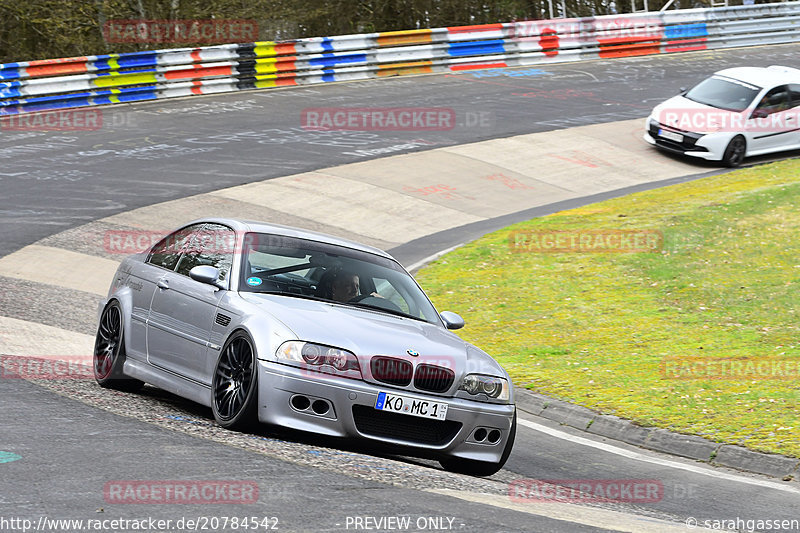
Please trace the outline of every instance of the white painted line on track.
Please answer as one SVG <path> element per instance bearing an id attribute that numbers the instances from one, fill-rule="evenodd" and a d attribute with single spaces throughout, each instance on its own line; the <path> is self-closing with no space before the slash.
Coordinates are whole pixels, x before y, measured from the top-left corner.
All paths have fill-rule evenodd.
<path id="1" fill-rule="evenodd" d="M 631 459 L 675 469 L 683 470 L 724 480 L 748 484 L 795 494 L 800 494 L 800 489 L 776 482 L 747 477 L 716 470 L 712 467 L 688 464 L 648 455 L 609 444 L 578 436 L 528 420 L 520 418 L 517 423 L 533 430 L 561 439 Z"/>
<path id="2" fill-rule="evenodd" d="M 405 269 L 410 272 L 411 272 L 423 266 L 462 246 L 465 243 L 461 243 L 440 251 L 436 253 L 422 259 L 412 264 Z"/>

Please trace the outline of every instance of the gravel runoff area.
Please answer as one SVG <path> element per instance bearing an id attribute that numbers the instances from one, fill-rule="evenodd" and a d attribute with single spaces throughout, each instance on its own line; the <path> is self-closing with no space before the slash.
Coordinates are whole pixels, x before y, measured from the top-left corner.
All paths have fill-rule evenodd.
<path id="1" fill-rule="evenodd" d="M 424 459 L 385 455 L 373 455 L 359 452 L 356 443 L 319 442 L 325 438 L 299 432 L 284 432 L 277 428 L 271 430 L 266 425 L 257 433 L 246 433 L 227 430 L 217 425 L 205 407 L 148 385 L 138 393 L 127 393 L 101 388 L 93 381 L 91 367 L 70 362 L 71 378 L 53 379 L 23 378 L 57 394 L 112 413 L 201 438 L 247 450 L 287 462 L 315 468 L 360 479 L 416 490 L 448 490 L 499 496 L 509 495 L 511 481 L 519 480 L 519 475 L 505 469 L 489 478 L 478 478 L 447 472 L 439 468 L 436 462 Z M 672 522 L 674 517 L 639 505 L 609 501 L 597 501 L 587 498 L 587 502 L 569 504 L 635 514 Z M 0 355 L 0 373 L 13 373 L 15 368 L 14 356 Z"/>

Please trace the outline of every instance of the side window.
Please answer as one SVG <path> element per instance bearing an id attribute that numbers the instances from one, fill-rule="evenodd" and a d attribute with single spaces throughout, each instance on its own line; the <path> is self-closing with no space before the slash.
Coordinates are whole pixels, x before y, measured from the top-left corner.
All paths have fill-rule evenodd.
<path id="1" fill-rule="evenodd" d="M 204 224 L 195 231 L 179 262 L 176 273 L 188 276 L 191 269 L 200 265 L 208 265 L 217 268 L 220 273 L 219 279 L 223 281 L 227 279 L 231 269 L 235 244 L 235 232 L 222 224 Z"/>
<path id="2" fill-rule="evenodd" d="M 800 84 L 789 84 L 789 107 L 792 108 L 800 106 Z"/>
<path id="3" fill-rule="evenodd" d="M 764 95 L 759 102 L 756 109 L 765 113 L 770 114 L 782 111 L 788 108 L 789 104 L 789 90 L 788 86 L 784 85 L 773 88 Z"/>
<path id="4" fill-rule="evenodd" d="M 201 227 L 201 224 L 196 224 L 179 230 L 165 237 L 152 248 L 146 260 L 146 262 L 168 270 L 174 270 L 178 262 L 181 253 L 192 233 Z"/>

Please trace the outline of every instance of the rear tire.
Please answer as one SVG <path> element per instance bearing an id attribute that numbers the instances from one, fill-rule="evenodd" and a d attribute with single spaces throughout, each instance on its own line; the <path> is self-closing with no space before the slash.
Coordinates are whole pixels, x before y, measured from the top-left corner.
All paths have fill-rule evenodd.
<path id="1" fill-rule="evenodd" d="M 121 307 L 117 301 L 111 301 L 102 312 L 97 332 L 93 356 L 93 370 L 96 381 L 101 387 L 128 392 L 136 392 L 144 386 L 144 382 L 125 376 L 123 372 L 125 357 L 125 349 L 123 333 L 123 324 Z"/>
<path id="2" fill-rule="evenodd" d="M 738 166 L 744 161 L 746 150 L 746 140 L 740 135 L 736 135 L 729 143 L 726 148 L 721 161 L 725 166 L 733 168 Z"/>
<path id="3" fill-rule="evenodd" d="M 245 430 L 257 424 L 257 409 L 258 383 L 255 360 L 256 356 L 253 344 L 248 334 L 243 331 L 237 331 L 225 343 L 218 359 L 212 381 L 212 409 L 216 422 L 224 428 L 234 430 Z"/>
<path id="4" fill-rule="evenodd" d="M 507 442 L 499 461 L 495 463 L 453 457 L 443 458 L 439 460 L 442 467 L 446 470 L 451 472 L 480 477 L 490 476 L 500 471 L 507 461 L 512 450 L 515 438 L 517 423 L 517 416 L 515 411 L 511 428 Z"/>

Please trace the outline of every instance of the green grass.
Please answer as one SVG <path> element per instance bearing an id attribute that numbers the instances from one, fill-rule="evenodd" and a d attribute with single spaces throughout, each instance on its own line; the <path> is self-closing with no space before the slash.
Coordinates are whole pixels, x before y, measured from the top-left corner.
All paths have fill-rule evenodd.
<path id="1" fill-rule="evenodd" d="M 517 384 L 545 394 L 650 425 L 769 452 L 800 456 L 800 378 L 780 380 L 743 377 L 716 379 L 673 379 L 661 371 L 664 359 L 681 358 L 800 361 L 800 336 L 798 330 L 800 289 L 800 161 L 789 160 L 637 194 L 520 223 L 467 244 L 423 269 L 417 277 L 438 308 L 460 312 L 468 323 L 461 336 L 487 351 L 502 363 Z M 510 230 L 554 230 L 613 229 L 660 230 L 665 238 L 661 253 L 512 253 L 509 248 Z"/>

